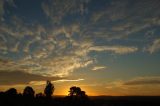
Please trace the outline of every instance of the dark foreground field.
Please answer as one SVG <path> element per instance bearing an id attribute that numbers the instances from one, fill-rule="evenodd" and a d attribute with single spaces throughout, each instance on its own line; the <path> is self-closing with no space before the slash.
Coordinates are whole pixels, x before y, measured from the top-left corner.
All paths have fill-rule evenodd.
<path id="1" fill-rule="evenodd" d="M 28 97 L 25 97 L 21 95 L 11 96 L 10 97 L 1 95 L 0 102 L 0 106 L 160 106 L 160 96 L 93 96 L 85 98 L 69 97 L 62 97 L 56 96 L 52 98 L 40 97 L 36 97 L 32 98 Z"/>
<path id="2" fill-rule="evenodd" d="M 98 96 L 96 97 L 90 97 L 90 99 L 94 105 L 95 106 L 160 106 L 160 96 Z"/>

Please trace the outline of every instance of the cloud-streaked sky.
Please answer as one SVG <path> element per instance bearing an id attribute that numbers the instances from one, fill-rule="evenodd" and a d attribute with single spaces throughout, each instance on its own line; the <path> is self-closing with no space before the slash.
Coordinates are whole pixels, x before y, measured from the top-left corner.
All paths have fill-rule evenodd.
<path id="1" fill-rule="evenodd" d="M 70 86 L 75 85 L 79 86 L 83 89 L 90 95 L 160 95 L 160 46 L 160 0 L 0 0 L 0 90 L 5 90 L 10 87 L 14 87 L 21 91 L 23 90 L 24 86 L 29 85 L 38 91 L 43 91 L 45 84 L 45 80 L 50 79 L 55 85 L 55 94 L 60 95 L 66 94 Z"/>

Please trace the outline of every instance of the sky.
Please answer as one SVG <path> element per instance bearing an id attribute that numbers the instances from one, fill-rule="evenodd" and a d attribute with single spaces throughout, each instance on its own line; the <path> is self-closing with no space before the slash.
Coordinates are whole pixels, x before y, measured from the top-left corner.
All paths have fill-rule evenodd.
<path id="1" fill-rule="evenodd" d="M 4 91 L 12 87 L 16 88 L 19 92 L 23 92 L 24 86 L 32 86 L 36 92 L 43 92 L 47 80 L 51 80 L 55 87 L 54 95 L 67 95 L 70 87 L 73 86 L 78 86 L 85 91 L 87 95 L 109 95 L 113 96 L 134 95 L 160 95 L 160 25 L 160 0 L 0 0 L 0 91 Z"/>

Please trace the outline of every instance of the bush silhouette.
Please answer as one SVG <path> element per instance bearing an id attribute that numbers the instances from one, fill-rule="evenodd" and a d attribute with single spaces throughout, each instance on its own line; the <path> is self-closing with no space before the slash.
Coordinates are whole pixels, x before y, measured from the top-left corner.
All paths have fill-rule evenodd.
<path id="1" fill-rule="evenodd" d="M 17 95 L 17 90 L 15 88 L 11 88 L 5 92 L 7 95 Z"/>
<path id="2" fill-rule="evenodd" d="M 35 92 L 32 87 L 28 86 L 26 87 L 25 88 L 23 92 L 23 96 L 32 97 L 34 97 L 34 94 Z"/>
<path id="3" fill-rule="evenodd" d="M 51 98 L 52 95 L 54 91 L 54 85 L 50 82 L 52 81 L 47 81 L 46 84 L 46 88 L 45 86 L 44 92 L 47 98 Z"/>

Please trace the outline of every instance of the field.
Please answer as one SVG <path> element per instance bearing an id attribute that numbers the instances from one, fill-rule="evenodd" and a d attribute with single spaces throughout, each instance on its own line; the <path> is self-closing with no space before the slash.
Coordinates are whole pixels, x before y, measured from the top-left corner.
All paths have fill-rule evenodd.
<path id="1" fill-rule="evenodd" d="M 92 102 L 93 102 L 95 106 L 160 106 L 160 97 L 158 96 L 99 96 L 95 97 L 90 97 Z"/>

